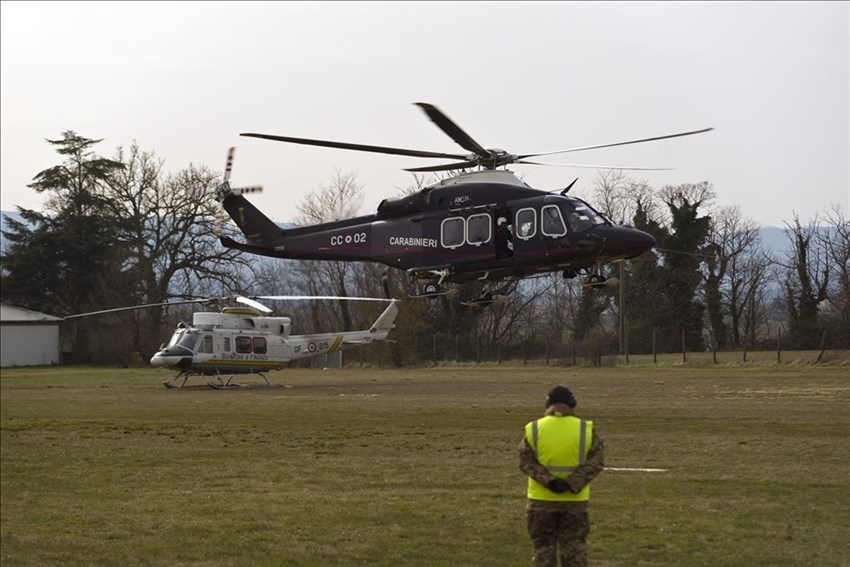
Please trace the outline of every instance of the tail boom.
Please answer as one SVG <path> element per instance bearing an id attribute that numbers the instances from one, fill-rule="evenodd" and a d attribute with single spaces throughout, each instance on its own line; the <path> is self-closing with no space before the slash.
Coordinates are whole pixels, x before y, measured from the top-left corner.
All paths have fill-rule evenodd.
<path id="1" fill-rule="evenodd" d="M 245 243 L 240 243 L 229 237 L 223 236 L 219 239 L 223 246 L 254 254 L 291 259 L 338 260 L 347 261 L 374 261 L 372 254 L 372 227 L 373 215 L 325 223 L 313 226 L 284 229 L 273 222 L 241 195 L 230 194 L 221 201 L 224 208 L 245 236 Z"/>

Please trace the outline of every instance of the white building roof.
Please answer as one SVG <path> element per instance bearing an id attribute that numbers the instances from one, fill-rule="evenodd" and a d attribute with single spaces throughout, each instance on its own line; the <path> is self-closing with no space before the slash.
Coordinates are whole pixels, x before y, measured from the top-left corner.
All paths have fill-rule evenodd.
<path id="1" fill-rule="evenodd" d="M 42 313 L 2 303 L 0 303 L 0 322 L 4 323 L 60 323 L 63 319 Z"/>

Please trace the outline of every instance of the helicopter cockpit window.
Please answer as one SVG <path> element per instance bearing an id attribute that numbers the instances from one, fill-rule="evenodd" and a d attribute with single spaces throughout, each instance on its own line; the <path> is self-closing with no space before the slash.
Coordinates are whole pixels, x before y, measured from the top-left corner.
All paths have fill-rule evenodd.
<path id="1" fill-rule="evenodd" d="M 584 203 L 576 200 L 570 200 L 566 206 L 567 219 L 570 229 L 574 232 L 581 232 L 593 227 L 605 223 L 604 219 Z"/>
<path id="2" fill-rule="evenodd" d="M 178 337 L 175 335 L 171 342 L 191 351 L 194 351 L 198 339 L 198 335 L 190 332 L 183 331 L 181 336 Z"/>
<path id="3" fill-rule="evenodd" d="M 516 233 L 517 237 L 523 240 L 527 240 L 533 237 L 536 232 L 536 211 L 530 207 L 517 212 L 516 217 Z"/>
<path id="4" fill-rule="evenodd" d="M 244 354 L 251 354 L 253 346 L 251 337 L 239 336 L 236 339 L 236 352 Z"/>
<path id="5" fill-rule="evenodd" d="M 542 208 L 541 214 L 542 218 L 541 222 L 542 232 L 545 236 L 556 237 L 564 236 L 567 231 L 559 208 L 555 205 L 547 205 Z"/>
<path id="6" fill-rule="evenodd" d="M 467 220 L 467 242 L 472 245 L 479 246 L 490 241 L 491 237 L 491 223 L 489 214 L 484 213 L 470 216 Z"/>
<path id="7" fill-rule="evenodd" d="M 173 346 L 179 344 L 179 342 L 185 332 L 186 331 L 180 330 L 176 331 L 175 331 L 167 345 L 168 347 Z"/>
<path id="8" fill-rule="evenodd" d="M 253 352 L 256 354 L 267 354 L 267 345 L 265 337 L 254 337 L 253 342 Z"/>
<path id="9" fill-rule="evenodd" d="M 465 223 L 463 218 L 459 217 L 445 219 L 442 223 L 441 228 L 441 243 L 444 248 L 455 248 L 463 245 L 465 240 Z"/>

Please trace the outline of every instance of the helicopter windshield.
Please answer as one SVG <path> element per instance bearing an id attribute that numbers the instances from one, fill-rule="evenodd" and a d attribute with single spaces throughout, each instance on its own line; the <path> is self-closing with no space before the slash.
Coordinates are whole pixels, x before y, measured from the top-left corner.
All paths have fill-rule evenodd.
<path id="1" fill-rule="evenodd" d="M 593 227 L 601 224 L 605 224 L 605 219 L 588 206 L 586 203 L 577 199 L 568 199 L 565 207 L 566 219 L 570 229 L 574 232 L 582 232 Z"/>
<path id="2" fill-rule="evenodd" d="M 197 339 L 197 334 L 195 334 L 185 330 L 179 330 L 174 333 L 168 345 L 169 346 L 179 346 L 193 352 Z"/>

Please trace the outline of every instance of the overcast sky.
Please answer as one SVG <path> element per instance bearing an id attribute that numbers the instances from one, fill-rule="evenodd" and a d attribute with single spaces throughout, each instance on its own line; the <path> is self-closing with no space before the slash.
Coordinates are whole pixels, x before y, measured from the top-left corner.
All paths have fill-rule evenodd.
<path id="1" fill-rule="evenodd" d="M 292 221 L 298 201 L 339 172 L 355 171 L 366 190 L 361 214 L 373 211 L 383 197 L 393 197 L 413 180 L 402 168 L 430 165 L 430 160 L 304 146 L 240 137 L 239 132 L 255 132 L 452 153 L 465 153 L 412 103 L 422 101 L 434 104 L 485 147 L 503 148 L 513 153 L 532 153 L 715 127 L 710 133 L 660 142 L 547 157 L 548 162 L 674 167 L 674 171 L 630 173 L 656 187 L 709 180 L 715 186 L 719 206 L 740 205 L 744 215 L 764 225 L 782 226 L 796 212 L 804 222 L 834 204 L 850 209 L 850 3 L 846 2 L 316 2 L 3 2 L 0 16 L 2 129 L 2 209 L 41 208 L 44 197 L 26 187 L 37 173 L 62 161 L 45 139 L 58 139 L 66 129 L 103 141 L 94 148 L 106 158 L 135 142 L 165 159 L 165 170 L 175 172 L 193 163 L 223 171 L 227 148 L 238 146 L 232 180 L 236 185 L 263 184 L 266 192 L 250 198 L 275 221 Z M 578 176 L 582 194 L 589 195 L 597 173 L 587 169 L 514 165 L 512 169 L 534 187 L 546 190 L 561 188 Z"/>

